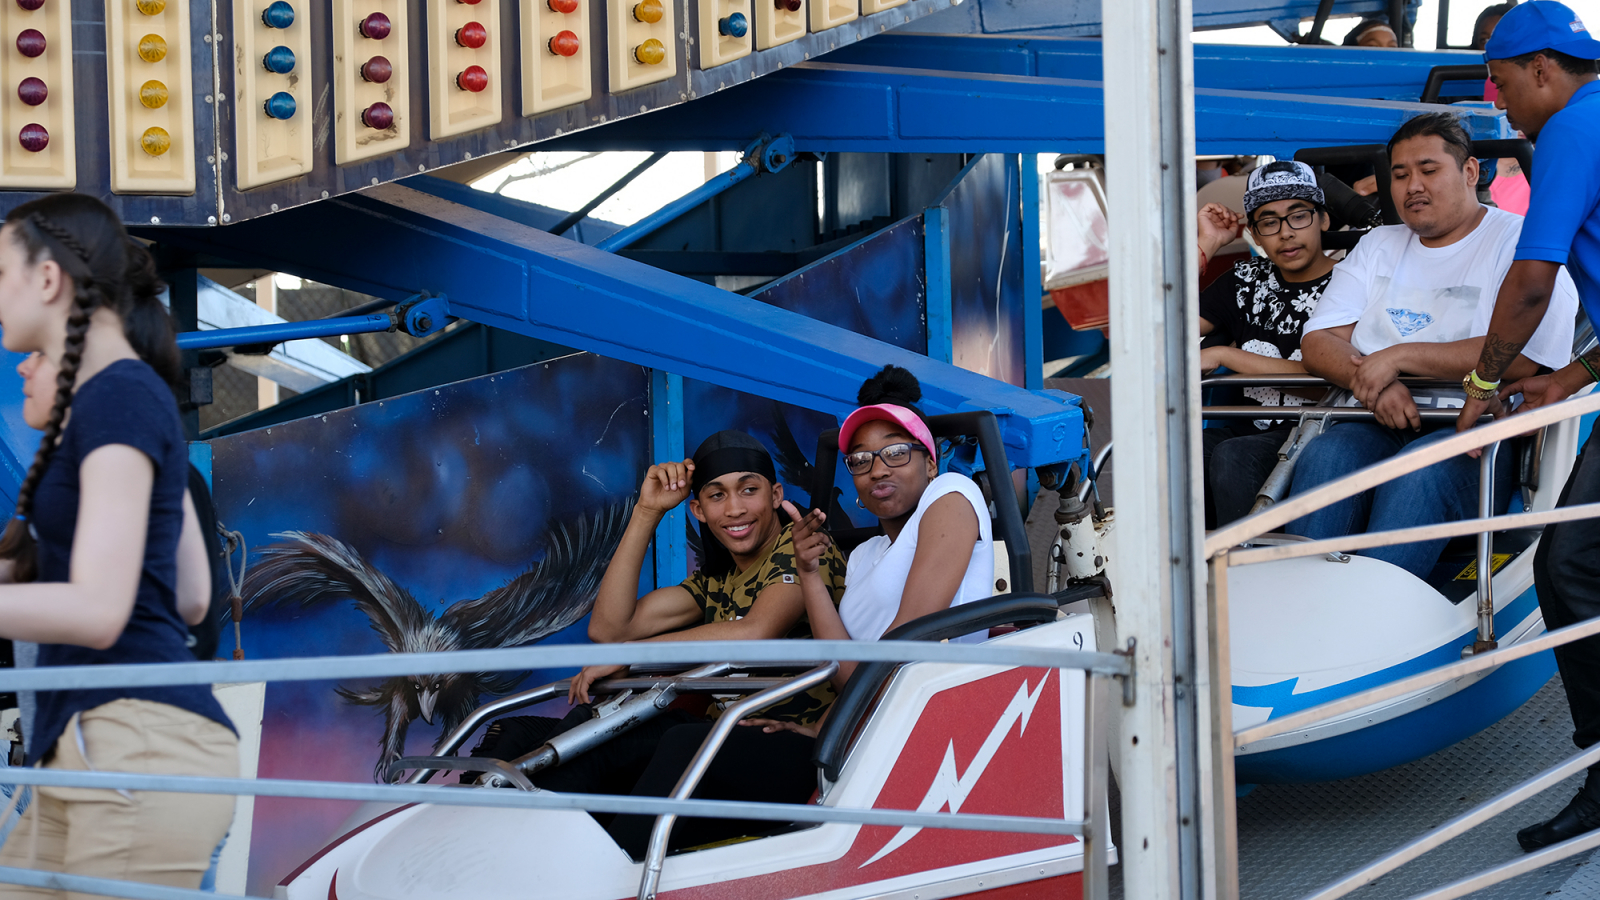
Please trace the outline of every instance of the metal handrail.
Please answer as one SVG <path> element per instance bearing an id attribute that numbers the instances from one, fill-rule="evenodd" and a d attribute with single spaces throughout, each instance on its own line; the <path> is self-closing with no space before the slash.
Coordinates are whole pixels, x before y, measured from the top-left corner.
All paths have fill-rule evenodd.
<path id="1" fill-rule="evenodd" d="M 442 740 L 435 753 L 440 756 L 452 756 L 477 729 L 482 724 L 493 717 L 555 698 L 566 690 L 569 680 L 563 680 L 499 698 L 477 708 Z M 424 768 L 415 770 L 406 782 L 416 784 L 427 783 L 438 770 Z"/>
<path id="2" fill-rule="evenodd" d="M 1494 531 L 1486 528 L 1477 534 L 1477 639 L 1470 649 L 1470 653 L 1480 653 L 1495 649 L 1497 645 L 1494 632 L 1494 606 L 1492 584 Z M 1480 481 L 1479 516 L 1483 521 L 1494 518 L 1494 468 L 1501 444 L 1497 442 L 1486 446 L 1480 456 Z"/>
<path id="3" fill-rule="evenodd" d="M 1221 405 L 1201 407 L 1202 419 L 1229 420 L 1283 419 L 1293 419 L 1309 408 L 1316 408 L 1319 415 L 1331 419 L 1362 420 L 1376 420 L 1376 415 L 1372 411 L 1360 406 L 1319 408 L 1308 406 Z M 1458 418 L 1460 410 L 1449 408 L 1428 408 L 1415 410 L 1422 422 L 1453 422 Z"/>
<path id="4" fill-rule="evenodd" d="M 829 662 L 797 677 L 786 684 L 756 693 L 727 708 L 715 723 L 669 796 L 678 800 L 688 799 L 698 785 L 718 751 L 741 719 L 754 712 L 828 681 L 838 671 L 838 662 Z M 668 813 L 657 818 L 650 836 L 638 896 L 639 900 L 655 900 L 671 830 L 678 816 Z"/>
<path id="5" fill-rule="evenodd" d="M 1234 374 L 1203 376 L 1199 383 L 1202 388 L 1217 387 L 1268 387 L 1297 389 L 1302 388 L 1326 388 L 1339 386 L 1324 378 L 1308 373 Z M 1397 380 L 1409 388 L 1451 388 L 1460 389 L 1460 381 L 1420 376 L 1400 375 Z"/>
<path id="6" fill-rule="evenodd" d="M 1337 501 L 1351 497 L 1401 476 L 1463 453 L 1538 429 L 1555 422 L 1600 411 L 1600 391 L 1504 418 L 1396 455 L 1302 494 L 1291 497 L 1211 533 L 1204 542 L 1205 558 L 1210 559 L 1246 540 L 1273 530 Z M 1265 417 L 1257 410 L 1255 417 Z"/>

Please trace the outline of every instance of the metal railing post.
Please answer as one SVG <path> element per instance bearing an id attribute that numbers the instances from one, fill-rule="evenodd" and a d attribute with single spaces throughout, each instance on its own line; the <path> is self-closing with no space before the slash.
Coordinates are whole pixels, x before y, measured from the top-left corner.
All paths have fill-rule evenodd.
<path id="1" fill-rule="evenodd" d="M 1498 645 L 1494 631 L 1494 603 L 1492 585 L 1494 532 L 1486 529 L 1477 536 L 1477 639 L 1470 649 L 1473 654 L 1495 649 Z M 1494 476 L 1496 461 L 1501 444 L 1497 442 L 1483 448 L 1480 458 L 1479 518 L 1488 519 L 1494 516 Z"/>
<path id="2" fill-rule="evenodd" d="M 1200 702 L 1200 723 L 1204 738 L 1201 745 L 1203 771 L 1207 777 L 1202 787 L 1201 840 L 1203 861 L 1203 896 L 1210 900 L 1236 900 L 1238 893 L 1237 823 L 1231 688 L 1231 658 L 1228 597 L 1229 552 L 1225 550 L 1209 559 L 1205 615 L 1196 617 L 1203 633 L 1197 637 L 1197 645 L 1205 647 L 1206 665 L 1198 670 L 1201 681 L 1196 687 Z"/>
<path id="3" fill-rule="evenodd" d="M 1083 820 L 1086 824 L 1082 835 L 1083 867 L 1082 900 L 1109 900 L 1109 856 L 1110 840 L 1108 806 L 1108 721 L 1107 693 L 1104 678 L 1089 672 L 1085 672 L 1085 752 L 1084 759 Z"/>

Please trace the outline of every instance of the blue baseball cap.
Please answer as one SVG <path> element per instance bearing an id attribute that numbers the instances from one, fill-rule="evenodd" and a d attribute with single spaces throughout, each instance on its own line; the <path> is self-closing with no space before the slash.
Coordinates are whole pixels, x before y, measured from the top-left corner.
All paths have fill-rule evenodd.
<path id="1" fill-rule="evenodd" d="M 1593 39 L 1581 19 L 1566 5 L 1555 0 L 1531 0 L 1514 7 L 1500 19 L 1484 49 L 1484 62 L 1516 57 L 1546 49 L 1557 51 L 1582 60 L 1600 59 L 1600 41 Z"/>

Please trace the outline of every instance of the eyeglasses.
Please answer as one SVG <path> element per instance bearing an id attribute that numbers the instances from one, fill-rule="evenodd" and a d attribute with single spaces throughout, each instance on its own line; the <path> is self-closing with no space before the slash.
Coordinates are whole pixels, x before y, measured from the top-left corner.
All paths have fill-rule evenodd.
<path id="1" fill-rule="evenodd" d="M 1268 236 L 1276 234 L 1281 230 L 1282 223 L 1287 221 L 1292 230 L 1302 230 L 1309 226 L 1316 217 L 1316 211 L 1307 209 L 1300 209 L 1291 213 L 1286 217 L 1264 217 L 1256 220 L 1252 226 L 1253 230 L 1260 236 Z"/>
<path id="2" fill-rule="evenodd" d="M 887 467 L 894 468 L 905 466 L 910 460 L 914 450 L 926 450 L 919 445 L 906 442 L 901 442 L 888 445 L 876 451 L 857 451 L 847 454 L 844 459 L 846 469 L 852 475 L 861 475 L 870 471 L 874 463 L 874 459 L 881 459 Z"/>

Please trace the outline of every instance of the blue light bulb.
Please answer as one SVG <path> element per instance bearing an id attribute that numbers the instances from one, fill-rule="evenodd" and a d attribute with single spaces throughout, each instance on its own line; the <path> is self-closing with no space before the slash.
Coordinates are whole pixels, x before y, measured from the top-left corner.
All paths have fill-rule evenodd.
<path id="1" fill-rule="evenodd" d="M 280 29 L 289 27 L 293 24 L 295 17 L 294 7 L 285 0 L 275 0 L 262 12 L 262 20 L 267 27 Z"/>
<path id="2" fill-rule="evenodd" d="M 748 21 L 744 13 L 736 12 L 718 22 L 719 32 L 724 35 L 740 39 L 748 33 Z"/>
<path id="3" fill-rule="evenodd" d="M 266 70 L 280 75 L 287 74 L 293 71 L 296 61 L 294 53 L 289 47 L 279 45 L 269 50 L 263 57 L 263 64 Z"/>
<path id="4" fill-rule="evenodd" d="M 291 118 L 296 112 L 296 103 L 294 97 L 286 92 L 277 92 L 270 96 L 264 104 L 265 113 L 271 118 L 283 120 Z"/>

